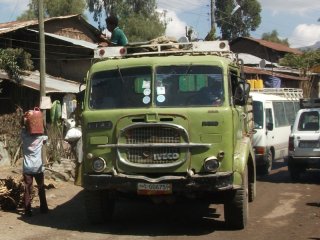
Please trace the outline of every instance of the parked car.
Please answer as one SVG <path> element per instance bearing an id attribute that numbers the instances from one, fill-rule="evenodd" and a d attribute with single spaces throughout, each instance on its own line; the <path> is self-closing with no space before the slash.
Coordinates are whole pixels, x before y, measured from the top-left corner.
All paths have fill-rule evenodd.
<path id="1" fill-rule="evenodd" d="M 320 130 L 319 126 L 320 106 L 320 99 L 301 99 L 300 104 L 300 109 L 297 114 L 296 118 L 289 137 L 289 147 L 288 168 L 290 175 L 293 180 L 298 180 L 301 174 L 308 169 L 315 168 L 320 170 Z"/>

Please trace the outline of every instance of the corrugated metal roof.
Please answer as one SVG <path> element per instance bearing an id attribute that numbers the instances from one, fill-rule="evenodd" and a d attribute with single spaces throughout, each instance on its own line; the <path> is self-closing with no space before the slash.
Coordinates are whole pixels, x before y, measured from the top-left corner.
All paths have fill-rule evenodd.
<path id="1" fill-rule="evenodd" d="M 25 21 L 15 21 L 3 23 L 0 23 L 0 34 L 2 34 L 14 31 L 20 29 L 38 25 L 38 20 L 29 20 Z M 100 34 L 100 31 L 93 26 L 84 19 L 81 15 L 82 14 L 74 14 L 76 15 L 71 15 L 63 16 L 48 18 L 44 19 L 44 23 L 55 20 L 64 19 L 77 18 L 86 25 L 89 29 L 96 34 Z"/>
<path id="2" fill-rule="evenodd" d="M 46 74 L 45 78 L 46 92 L 47 93 L 78 93 L 79 91 L 80 83 L 64 79 L 53 77 L 49 75 Z M 37 90 L 40 90 L 40 74 L 37 70 L 32 72 L 25 72 L 29 75 L 26 75 L 22 76 L 23 81 L 21 83 L 23 86 Z M 0 78 L 12 81 L 8 76 L 3 70 L 0 70 Z"/>
<path id="3" fill-rule="evenodd" d="M 276 64 L 261 58 L 255 56 L 251 54 L 243 53 L 238 53 L 238 58 L 243 60 L 245 65 L 247 64 L 254 65 L 260 65 L 261 61 L 265 60 L 265 64 L 272 65 L 278 65 Z"/>
<path id="4" fill-rule="evenodd" d="M 75 39 L 59 35 L 50 33 L 45 33 L 46 36 L 50 36 L 50 37 L 58 39 L 71 43 L 75 45 L 80 46 L 91 49 L 95 50 L 94 49 L 98 48 L 98 44 L 96 44 L 82 40 Z M 31 29 L 27 29 L 30 31 L 37 33 L 39 33 L 39 31 Z"/>

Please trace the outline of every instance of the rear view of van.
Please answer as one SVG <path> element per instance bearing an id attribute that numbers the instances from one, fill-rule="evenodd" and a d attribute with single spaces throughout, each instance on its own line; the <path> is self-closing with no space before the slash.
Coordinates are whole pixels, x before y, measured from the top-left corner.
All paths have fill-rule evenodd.
<path id="1" fill-rule="evenodd" d="M 313 168 L 320 169 L 320 132 L 319 128 L 320 124 L 319 122 L 320 116 L 320 100 L 309 100 L 303 99 L 300 104 L 301 108 L 297 114 L 289 139 L 289 148 L 288 169 L 292 180 L 298 180 L 301 174 L 308 169 Z"/>

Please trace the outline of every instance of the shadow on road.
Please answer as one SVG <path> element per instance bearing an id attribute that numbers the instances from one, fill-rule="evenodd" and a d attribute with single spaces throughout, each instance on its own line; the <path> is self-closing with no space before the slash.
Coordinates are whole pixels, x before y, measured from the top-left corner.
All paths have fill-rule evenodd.
<path id="1" fill-rule="evenodd" d="M 121 200 L 116 206 L 113 222 L 100 225 L 92 225 L 86 220 L 85 211 L 83 203 L 83 192 L 80 192 L 70 200 L 60 205 L 53 209 L 47 214 L 40 214 L 39 209 L 35 209 L 34 216 L 27 218 L 21 216 L 19 219 L 30 224 L 53 228 L 63 230 L 69 230 L 83 232 L 103 233 L 117 235 L 159 236 L 195 236 L 206 235 L 218 230 L 226 230 L 224 222 L 220 219 L 220 214 L 216 212 L 216 209 L 200 203 L 187 203 L 168 205 L 156 205 L 152 203 L 148 203 L 139 201 L 129 201 Z"/>
<path id="2" fill-rule="evenodd" d="M 270 174 L 268 175 L 257 175 L 257 181 L 263 182 L 278 183 L 289 183 L 296 184 L 294 183 L 307 184 L 320 184 L 320 170 L 316 169 L 310 169 L 300 175 L 300 177 L 299 181 L 293 181 L 290 176 L 289 171 L 288 173 L 287 163 L 283 161 L 275 161 L 273 164 L 273 168 Z"/>

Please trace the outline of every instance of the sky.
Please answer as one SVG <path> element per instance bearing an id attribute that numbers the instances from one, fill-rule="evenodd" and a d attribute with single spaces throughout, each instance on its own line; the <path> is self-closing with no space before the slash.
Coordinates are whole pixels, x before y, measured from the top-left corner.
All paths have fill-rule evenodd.
<path id="1" fill-rule="evenodd" d="M 261 38 L 263 33 L 269 33 L 276 29 L 280 38 L 284 39 L 288 39 L 291 47 L 301 47 L 313 45 L 320 40 L 320 0 L 257 0 L 261 5 L 262 10 L 261 15 L 262 20 L 260 25 L 257 30 L 251 33 L 251 37 L 257 38 Z M 168 25 L 166 35 L 178 38 L 185 35 L 186 26 L 193 28 L 197 34 L 196 38 L 203 39 L 209 31 L 211 23 L 210 16 L 210 0 L 157 0 L 159 12 L 165 10 L 167 19 L 171 20 Z M 0 0 L 0 23 L 14 21 L 28 6 L 29 0 Z M 94 22 L 90 21 L 90 15 L 88 15 L 89 20 L 94 26 Z"/>

